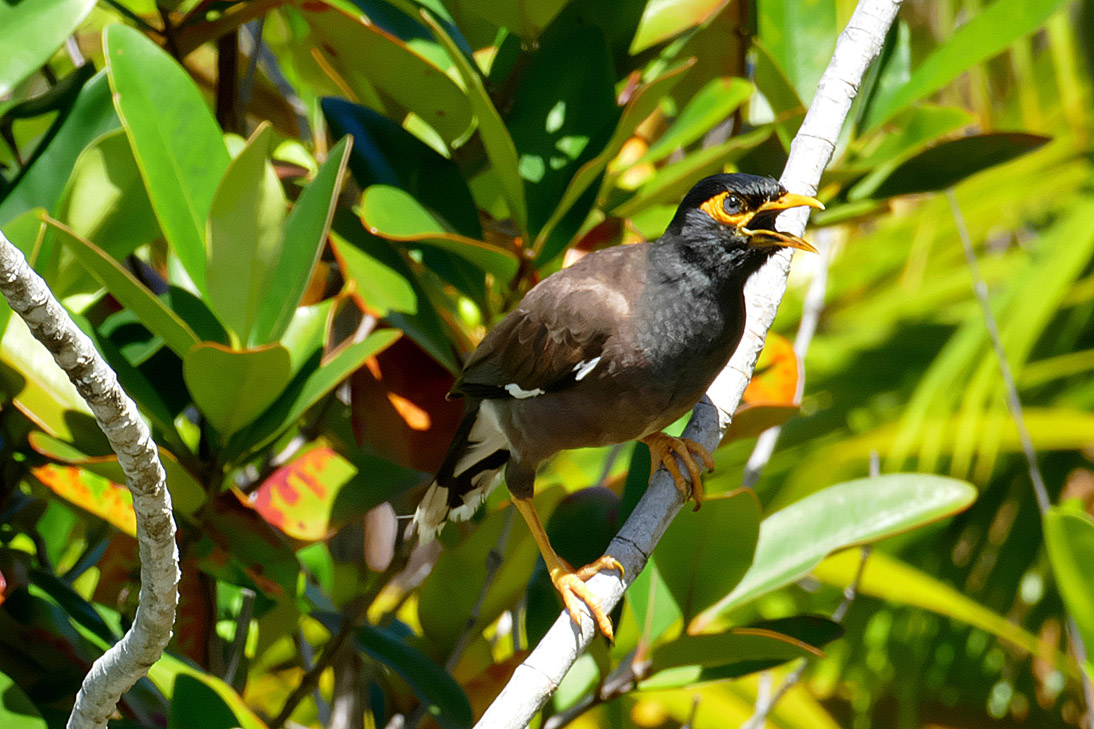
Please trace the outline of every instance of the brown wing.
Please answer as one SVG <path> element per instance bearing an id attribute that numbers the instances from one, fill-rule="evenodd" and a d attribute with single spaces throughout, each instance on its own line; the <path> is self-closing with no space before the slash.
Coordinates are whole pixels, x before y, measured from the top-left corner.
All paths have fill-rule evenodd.
<path id="1" fill-rule="evenodd" d="M 608 362 L 594 362 L 614 348 L 609 342 L 625 337 L 637 290 L 637 267 L 645 265 L 644 246 L 624 246 L 592 254 L 573 266 L 550 276 L 532 290 L 515 310 L 490 332 L 470 358 L 453 388 L 453 393 L 483 398 L 525 397 L 561 390 L 577 381 L 583 367 L 610 366 Z"/>

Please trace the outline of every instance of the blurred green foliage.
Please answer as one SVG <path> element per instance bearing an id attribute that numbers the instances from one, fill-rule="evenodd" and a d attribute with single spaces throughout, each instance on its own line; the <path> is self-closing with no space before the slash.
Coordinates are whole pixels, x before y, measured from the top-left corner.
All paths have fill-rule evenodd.
<path id="1" fill-rule="evenodd" d="M 183 575 L 179 619 L 169 651 L 123 700 L 117 726 L 329 726 L 333 705 L 355 700 L 360 726 L 383 727 L 397 714 L 448 729 L 468 727 L 560 610 L 528 533 L 512 522 L 500 489 L 475 521 L 446 528 L 439 545 L 412 553 L 397 535 L 445 450 L 461 411 L 443 399 L 463 356 L 534 283 L 589 250 L 658 236 L 691 183 L 727 169 L 776 176 L 853 5 L 850 0 L 680 0 L 345 0 L 151 3 L 147 0 L 44 0 L 0 6 L 0 228 L 27 256 L 106 357 L 154 430 L 175 502 Z M 677 518 L 617 613 L 617 643 L 594 643 L 545 709 L 584 727 L 738 726 L 753 712 L 761 669 L 783 675 L 803 656 L 814 662 L 768 717 L 770 727 L 1075 726 L 1084 708 L 1077 664 L 1063 636 L 1068 613 L 1093 641 L 1090 564 L 1094 502 L 1094 191 L 1092 90 L 1094 6 L 1089 0 L 908 1 L 861 90 L 819 193 L 827 206 L 810 233 L 827 254 L 798 259 L 760 382 L 717 456 L 706 508 Z M 132 621 L 138 586 L 132 503 L 88 410 L 12 312 L 0 305 L 0 724 L 21 729 L 62 726 L 85 670 Z M 633 446 L 562 453 L 540 474 L 538 499 L 559 552 L 577 564 L 600 554 L 645 487 L 650 456 Z M 968 225 L 1054 507 L 1040 524 L 1016 430 L 960 245 L 948 188 Z M 798 402 L 790 346 L 809 279 L 827 265 L 828 293 Z M 737 490 L 757 432 L 785 421 L 781 442 L 752 494 Z M 578 715 L 570 713 L 608 674 L 637 665 L 637 686 Z M 830 619 L 849 583 L 861 593 L 841 625 Z M 862 480 L 875 453 L 887 475 Z M 857 544 L 878 543 L 863 567 Z"/>

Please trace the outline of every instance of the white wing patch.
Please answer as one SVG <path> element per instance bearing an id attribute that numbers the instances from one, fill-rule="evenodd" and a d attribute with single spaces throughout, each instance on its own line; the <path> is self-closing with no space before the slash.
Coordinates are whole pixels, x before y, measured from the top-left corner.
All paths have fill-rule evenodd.
<path id="1" fill-rule="evenodd" d="M 508 383 L 504 388 L 513 398 L 522 399 L 533 397 L 544 394 L 546 392 L 541 388 L 535 388 L 530 390 L 526 390 L 514 383 Z"/>
<path id="2" fill-rule="evenodd" d="M 574 372 L 576 372 L 575 381 L 580 381 L 585 377 L 598 365 L 601 360 L 601 356 L 596 357 L 579 363 L 574 367 Z"/>

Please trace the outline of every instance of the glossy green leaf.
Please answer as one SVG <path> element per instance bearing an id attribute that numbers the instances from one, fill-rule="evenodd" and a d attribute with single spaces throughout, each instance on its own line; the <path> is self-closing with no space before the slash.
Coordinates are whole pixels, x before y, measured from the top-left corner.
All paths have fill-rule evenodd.
<path id="1" fill-rule="evenodd" d="M 395 122 L 366 107 L 336 98 L 324 98 L 320 105 L 335 136 L 352 135 L 354 142 L 348 166 L 361 189 L 377 184 L 391 185 L 407 191 L 426 207 L 436 211 L 459 233 L 474 238 L 482 238 L 482 231 L 476 206 L 460 168 L 453 160 L 445 157 Z"/>
<path id="2" fill-rule="evenodd" d="M 0 56 L 0 98 L 7 97 L 16 85 L 46 63 L 53 54 L 91 11 L 95 4 L 95 0 L 40 0 L 36 2 L 0 3 L 0 44 L 5 50 Z"/>
<path id="3" fill-rule="evenodd" d="M 252 332 L 264 302 L 270 298 L 273 273 L 278 267 L 283 246 L 286 197 L 277 175 L 267 158 L 273 129 L 264 123 L 256 131 L 242 151 L 232 160 L 216 191 L 209 213 L 206 241 L 205 272 L 207 299 L 214 313 L 243 344 L 253 343 Z"/>
<path id="4" fill-rule="evenodd" d="M 492 25 L 505 28 L 519 36 L 526 42 L 532 43 L 571 0 L 457 0 L 453 4 L 454 9 L 458 9 L 460 15 L 467 12 L 477 15 Z"/>
<path id="5" fill-rule="evenodd" d="M 749 569 L 760 531 L 760 508 L 754 492 L 743 489 L 727 497 L 707 498 L 698 512 L 684 512 L 675 519 L 656 547 L 651 558 L 687 622 L 729 594 Z"/>
<path id="6" fill-rule="evenodd" d="M 551 218 L 568 184 L 583 164 L 595 157 L 612 136 L 621 112 L 615 100 L 615 75 L 604 35 L 597 28 L 585 26 L 564 26 L 546 33 L 522 70 L 506 115 L 506 123 L 516 149 L 527 202 L 529 231 L 535 233 Z M 587 210 L 574 212 L 578 218 L 584 219 Z"/>
<path id="7" fill-rule="evenodd" d="M 332 231 L 332 246 L 337 256 L 350 246 L 358 250 L 347 257 L 338 259 L 350 270 L 348 261 L 353 260 L 356 252 L 377 262 L 382 268 L 376 276 L 362 280 L 353 273 L 360 308 L 365 311 L 378 310 L 382 306 L 390 307 L 386 320 L 408 334 L 422 349 L 452 372 L 458 372 L 460 366 L 452 346 L 454 332 L 433 306 L 428 293 L 406 261 L 395 249 L 394 244 L 366 232 L 360 220 L 343 210 L 336 213 L 335 227 Z M 401 278 L 403 283 L 393 283 L 390 288 L 384 286 L 385 281 L 394 277 Z M 416 299 L 412 309 L 409 296 L 412 291 Z M 410 285 L 411 291 L 406 290 L 402 284 Z M 361 275 L 369 276 L 367 268 Z"/>
<path id="8" fill-rule="evenodd" d="M 946 42 L 933 50 L 915 70 L 907 83 L 884 104 L 872 109 L 868 119 L 868 126 L 875 126 L 888 120 L 898 112 L 919 100 L 941 89 L 969 69 L 995 56 L 1015 41 L 1039 28 L 1049 16 L 1064 4 L 1063 0 L 998 0 L 988 5 L 958 28 Z"/>
<path id="9" fill-rule="evenodd" d="M 166 698 L 172 699 L 180 677 L 185 676 L 200 682 L 212 690 L 231 711 L 241 729 L 266 729 L 266 724 L 259 719 L 238 694 L 220 678 L 206 673 L 168 652 L 163 654 L 158 661 L 149 668 L 148 677 Z"/>
<path id="10" fill-rule="evenodd" d="M 752 566 L 730 594 L 715 607 L 716 612 L 724 612 L 804 576 L 830 553 L 858 544 L 868 543 L 933 522 L 964 510 L 976 499 L 976 490 L 966 482 L 927 474 L 892 474 L 842 483 L 823 489 L 767 517 L 760 528 L 759 542 Z"/>
<path id="11" fill-rule="evenodd" d="M 159 235 L 159 227 L 149 201 L 126 135 L 122 130 L 115 130 L 97 140 L 82 153 L 75 164 L 55 216 L 81 238 L 97 242 L 106 254 L 121 260 L 139 246 L 149 242 Z"/>
<path id="12" fill-rule="evenodd" d="M 655 643 L 672 628 L 683 620 L 683 614 L 667 585 L 658 568 L 656 562 L 650 561 L 627 590 L 626 597 L 634 612 L 637 623 L 642 626 L 643 636 L 647 636 L 647 625 L 649 642 Z"/>
<path id="13" fill-rule="evenodd" d="M 308 43 L 311 54 L 323 56 L 322 69 L 326 74 L 335 76 L 335 82 L 345 96 L 362 100 L 369 105 L 380 104 L 377 110 L 398 121 L 410 110 L 438 133 L 449 144 L 464 137 L 471 127 L 473 107 L 464 91 L 444 72 L 398 38 L 358 15 L 351 15 L 333 5 L 316 2 L 297 7 L 314 33 Z M 395 108 L 386 108 L 394 100 Z"/>
<path id="14" fill-rule="evenodd" d="M 205 289 L 205 239 L 206 221 L 218 186 L 230 160 L 218 126 L 196 86 L 187 73 L 164 51 L 138 31 L 122 24 L 112 24 L 104 32 L 104 48 L 115 106 L 128 135 L 150 199 L 163 232 L 199 292 Z"/>
<path id="15" fill-rule="evenodd" d="M 337 236 L 333 241 L 333 246 L 345 279 L 354 283 L 354 293 L 359 296 L 367 309 L 374 311 L 382 318 L 392 312 L 415 314 L 418 308 L 418 297 L 411 283 L 399 272 L 390 267 L 368 253 Z"/>
<path id="16" fill-rule="evenodd" d="M 225 440 L 251 422 L 283 394 L 292 377 L 289 351 L 278 344 L 244 350 L 232 350 L 215 343 L 198 343 L 183 357 L 183 376 L 196 406 Z"/>
<path id="17" fill-rule="evenodd" d="M 450 231 L 447 224 L 421 205 L 409 194 L 398 188 L 385 185 L 373 185 L 365 191 L 360 204 L 360 215 L 370 233 L 395 241 L 419 243 L 455 253 L 504 281 L 508 281 L 515 275 L 519 262 L 515 253 L 480 241 L 474 240 Z"/>
<path id="18" fill-rule="evenodd" d="M 654 0 L 645 4 L 641 18 L 630 47 L 630 54 L 636 55 L 651 47 L 676 36 L 703 23 L 726 5 L 722 0 Z"/>
<path id="19" fill-rule="evenodd" d="M 214 689 L 197 678 L 186 674 L 179 674 L 175 677 L 174 690 L 168 722 L 168 729 L 231 729 L 240 726 L 240 722 L 226 702 L 222 699 Z"/>
<path id="20" fill-rule="evenodd" d="M 120 123 L 111 101 L 111 93 L 106 71 L 97 74 L 82 87 L 72 107 L 64 117 L 45 149 L 36 150 L 36 157 L 13 182 L 13 187 L 0 202 L 0 223 L 4 223 L 35 207 L 52 209 L 65 187 L 68 177 L 81 153 L 93 140 L 118 127 Z"/>
<path id="21" fill-rule="evenodd" d="M 889 172 L 882 172 L 882 177 L 887 176 L 893 167 L 944 136 L 972 125 L 976 118 L 966 110 L 956 107 L 921 104 L 901 115 L 878 142 L 877 135 L 870 136 L 871 147 L 868 153 L 855 158 L 845 169 L 852 171 L 875 171 L 880 166 L 889 166 Z"/>
<path id="22" fill-rule="evenodd" d="M 426 707 L 433 720 L 443 729 L 469 729 L 474 721 L 470 704 L 462 688 L 449 674 L 423 654 L 395 636 L 392 631 L 365 625 L 357 630 L 355 637 L 358 648 L 394 671 L 407 682 Z M 335 629 L 334 624 L 324 621 L 329 629 Z"/>
<path id="23" fill-rule="evenodd" d="M 838 26 L 836 0 L 769 0 L 757 5 L 759 38 L 788 77 L 800 98 L 806 101 L 812 99 L 820 79 L 833 53 L 840 30 Z"/>
<path id="24" fill-rule="evenodd" d="M 639 685 L 642 690 L 662 689 L 736 677 L 768 668 L 793 659 L 814 657 L 823 655 L 817 646 L 834 639 L 842 632 L 837 624 L 819 618 L 829 626 L 824 633 L 813 630 L 821 638 L 814 642 L 787 635 L 769 627 L 752 626 L 732 629 L 724 633 L 705 635 L 683 636 L 653 649 L 648 677 Z M 776 623 L 797 620 L 790 618 Z"/>
<path id="25" fill-rule="evenodd" d="M 657 163 L 674 152 L 693 143 L 727 118 L 753 94 L 753 85 L 743 79 L 729 78 L 718 78 L 710 81 L 698 91 L 664 134 L 659 137 L 636 164 Z"/>
<path id="26" fill-rule="evenodd" d="M 876 198 L 943 190 L 957 184 L 967 177 L 993 166 L 1007 162 L 1037 149 L 1048 143 L 1050 138 L 1034 134 L 997 132 L 959 138 L 941 143 L 922 152 L 896 167 L 871 193 Z"/>
<path id="27" fill-rule="evenodd" d="M 1057 506 L 1048 510 L 1043 517 L 1045 544 L 1060 593 L 1069 614 L 1074 620 L 1086 645 L 1091 645 L 1094 640 L 1094 593 L 1090 590 L 1094 582 L 1094 523 L 1089 515 L 1081 511 L 1069 511 Z"/>
<path id="28" fill-rule="evenodd" d="M 37 708 L 17 684 L 6 673 L 0 672 L 0 724 L 9 729 L 47 729 L 49 725 L 41 716 Z"/>
<path id="29" fill-rule="evenodd" d="M 289 427 L 309 408 L 336 387 L 355 370 L 362 366 L 368 358 L 377 354 L 396 340 L 400 335 L 399 330 L 385 329 L 370 334 L 365 340 L 343 347 L 323 362 L 314 361 L 314 366 L 306 366 L 293 380 L 282 396 L 270 407 L 246 430 L 237 434 L 229 443 L 227 451 L 233 455 L 240 455 L 265 444 Z"/>
<path id="30" fill-rule="evenodd" d="M 513 140 L 485 88 L 482 77 L 472 62 L 439 22 L 428 11 L 422 10 L 422 17 L 451 58 L 466 88 L 472 111 L 476 119 L 482 143 L 503 191 L 513 218 L 521 232 L 526 233 L 528 226 L 528 217 L 523 178 L 520 174 L 518 156 Z"/>
<path id="31" fill-rule="evenodd" d="M 168 347 L 181 357 L 200 340 L 191 328 L 159 298 L 155 296 L 136 280 L 134 276 L 113 258 L 89 241 L 80 237 L 56 221 L 46 220 L 56 232 L 60 241 L 74 254 L 79 263 L 92 273 L 122 305 L 134 312 L 146 328 L 163 338 Z"/>
<path id="32" fill-rule="evenodd" d="M 254 345 L 278 340 L 285 332 L 310 281 L 326 240 L 352 145 L 352 138 L 346 137 L 331 149 L 327 160 L 297 200 L 285 223 L 284 239 L 267 287 L 267 291 L 277 291 L 278 296 L 262 296 L 256 322 L 250 338 Z"/>
<path id="33" fill-rule="evenodd" d="M 626 142 L 633 134 L 638 125 L 650 115 L 664 96 L 670 92 L 695 62 L 694 58 L 689 58 L 667 69 L 653 80 L 639 87 L 629 99 L 610 139 L 598 154 L 580 167 L 567 185 L 550 218 L 545 222 L 537 236 L 534 246 L 535 250 L 542 250 L 545 242 L 561 219 L 597 179 Z M 543 257 L 550 257 L 548 252 Z"/>

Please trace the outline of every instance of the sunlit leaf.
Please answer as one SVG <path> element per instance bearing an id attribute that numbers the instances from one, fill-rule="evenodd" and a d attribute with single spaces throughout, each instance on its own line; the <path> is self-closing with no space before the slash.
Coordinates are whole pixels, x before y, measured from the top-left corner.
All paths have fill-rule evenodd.
<path id="1" fill-rule="evenodd" d="M 371 233 L 392 240 L 433 246 L 455 253 L 504 281 L 510 280 L 516 273 L 518 262 L 515 252 L 462 236 L 449 230 L 448 226 L 403 190 L 385 185 L 373 185 L 365 191 L 361 201 L 360 211 L 363 222 Z"/>
<path id="2" fill-rule="evenodd" d="M 313 541 L 325 538 L 330 533 L 333 504 L 341 488 L 356 472 L 352 465 L 329 448 L 319 447 L 308 451 L 288 464 L 274 471 L 251 495 L 252 505 L 267 521 L 295 539 Z"/>
<path id="3" fill-rule="evenodd" d="M 966 482 L 925 474 L 891 474 L 878 477 L 846 482 L 819 491 L 765 518 L 762 524 L 755 557 L 748 571 L 732 591 L 711 612 L 725 612 L 758 596 L 803 577 L 827 555 L 837 550 L 900 533 L 954 514 L 968 507 L 976 497 L 976 490 Z"/>
<path id="4" fill-rule="evenodd" d="M 638 163 L 655 163 L 696 141 L 728 117 L 752 95 L 753 85 L 741 79 L 729 78 L 719 78 L 711 81 L 701 88 L 682 110 L 665 133 L 658 137 Z"/>
<path id="5" fill-rule="evenodd" d="M 31 469 L 33 475 L 42 483 L 63 498 L 110 523 L 130 536 L 136 536 L 136 519 L 132 504 L 132 495 L 126 487 L 84 469 L 76 467 L 48 464 Z"/>
<path id="6" fill-rule="evenodd" d="M 284 347 L 278 344 L 245 350 L 233 350 L 214 343 L 198 343 L 183 357 L 183 375 L 194 402 L 216 430 L 226 439 L 253 421 L 285 391 L 292 377 L 290 355 Z"/>
<path id="7" fill-rule="evenodd" d="M 205 236 L 206 220 L 219 182 L 230 161 L 218 126 L 196 86 L 185 71 L 164 51 L 138 31 L 123 24 L 110 24 L 104 32 L 104 49 L 115 106 L 128 136 L 151 202 L 164 233 L 199 292 L 205 289 Z"/>
<path id="8" fill-rule="evenodd" d="M 40 0 L 34 3 L 17 2 L 0 4 L 0 44 L 5 50 L 0 59 L 0 98 L 7 97 L 16 85 L 48 61 L 50 57 L 91 11 L 95 4 L 95 0 Z"/>
<path id="9" fill-rule="evenodd" d="M 1070 617 L 1074 619 L 1084 642 L 1089 645 L 1094 639 L 1094 597 L 1091 593 L 1091 586 L 1094 582 L 1094 522 L 1087 513 L 1068 511 L 1056 506 L 1043 515 L 1045 543 L 1059 589 Z"/>
<path id="10" fill-rule="evenodd" d="M 703 23 L 727 3 L 722 0 L 690 0 L 676 1 L 654 0 L 645 4 L 644 10 L 630 48 L 630 54 L 638 54 L 655 45 L 680 34 Z"/>
<path id="11" fill-rule="evenodd" d="M 0 723 L 10 729 L 46 729 L 49 725 L 41 716 L 36 707 L 13 679 L 5 673 L 0 672 Z"/>

